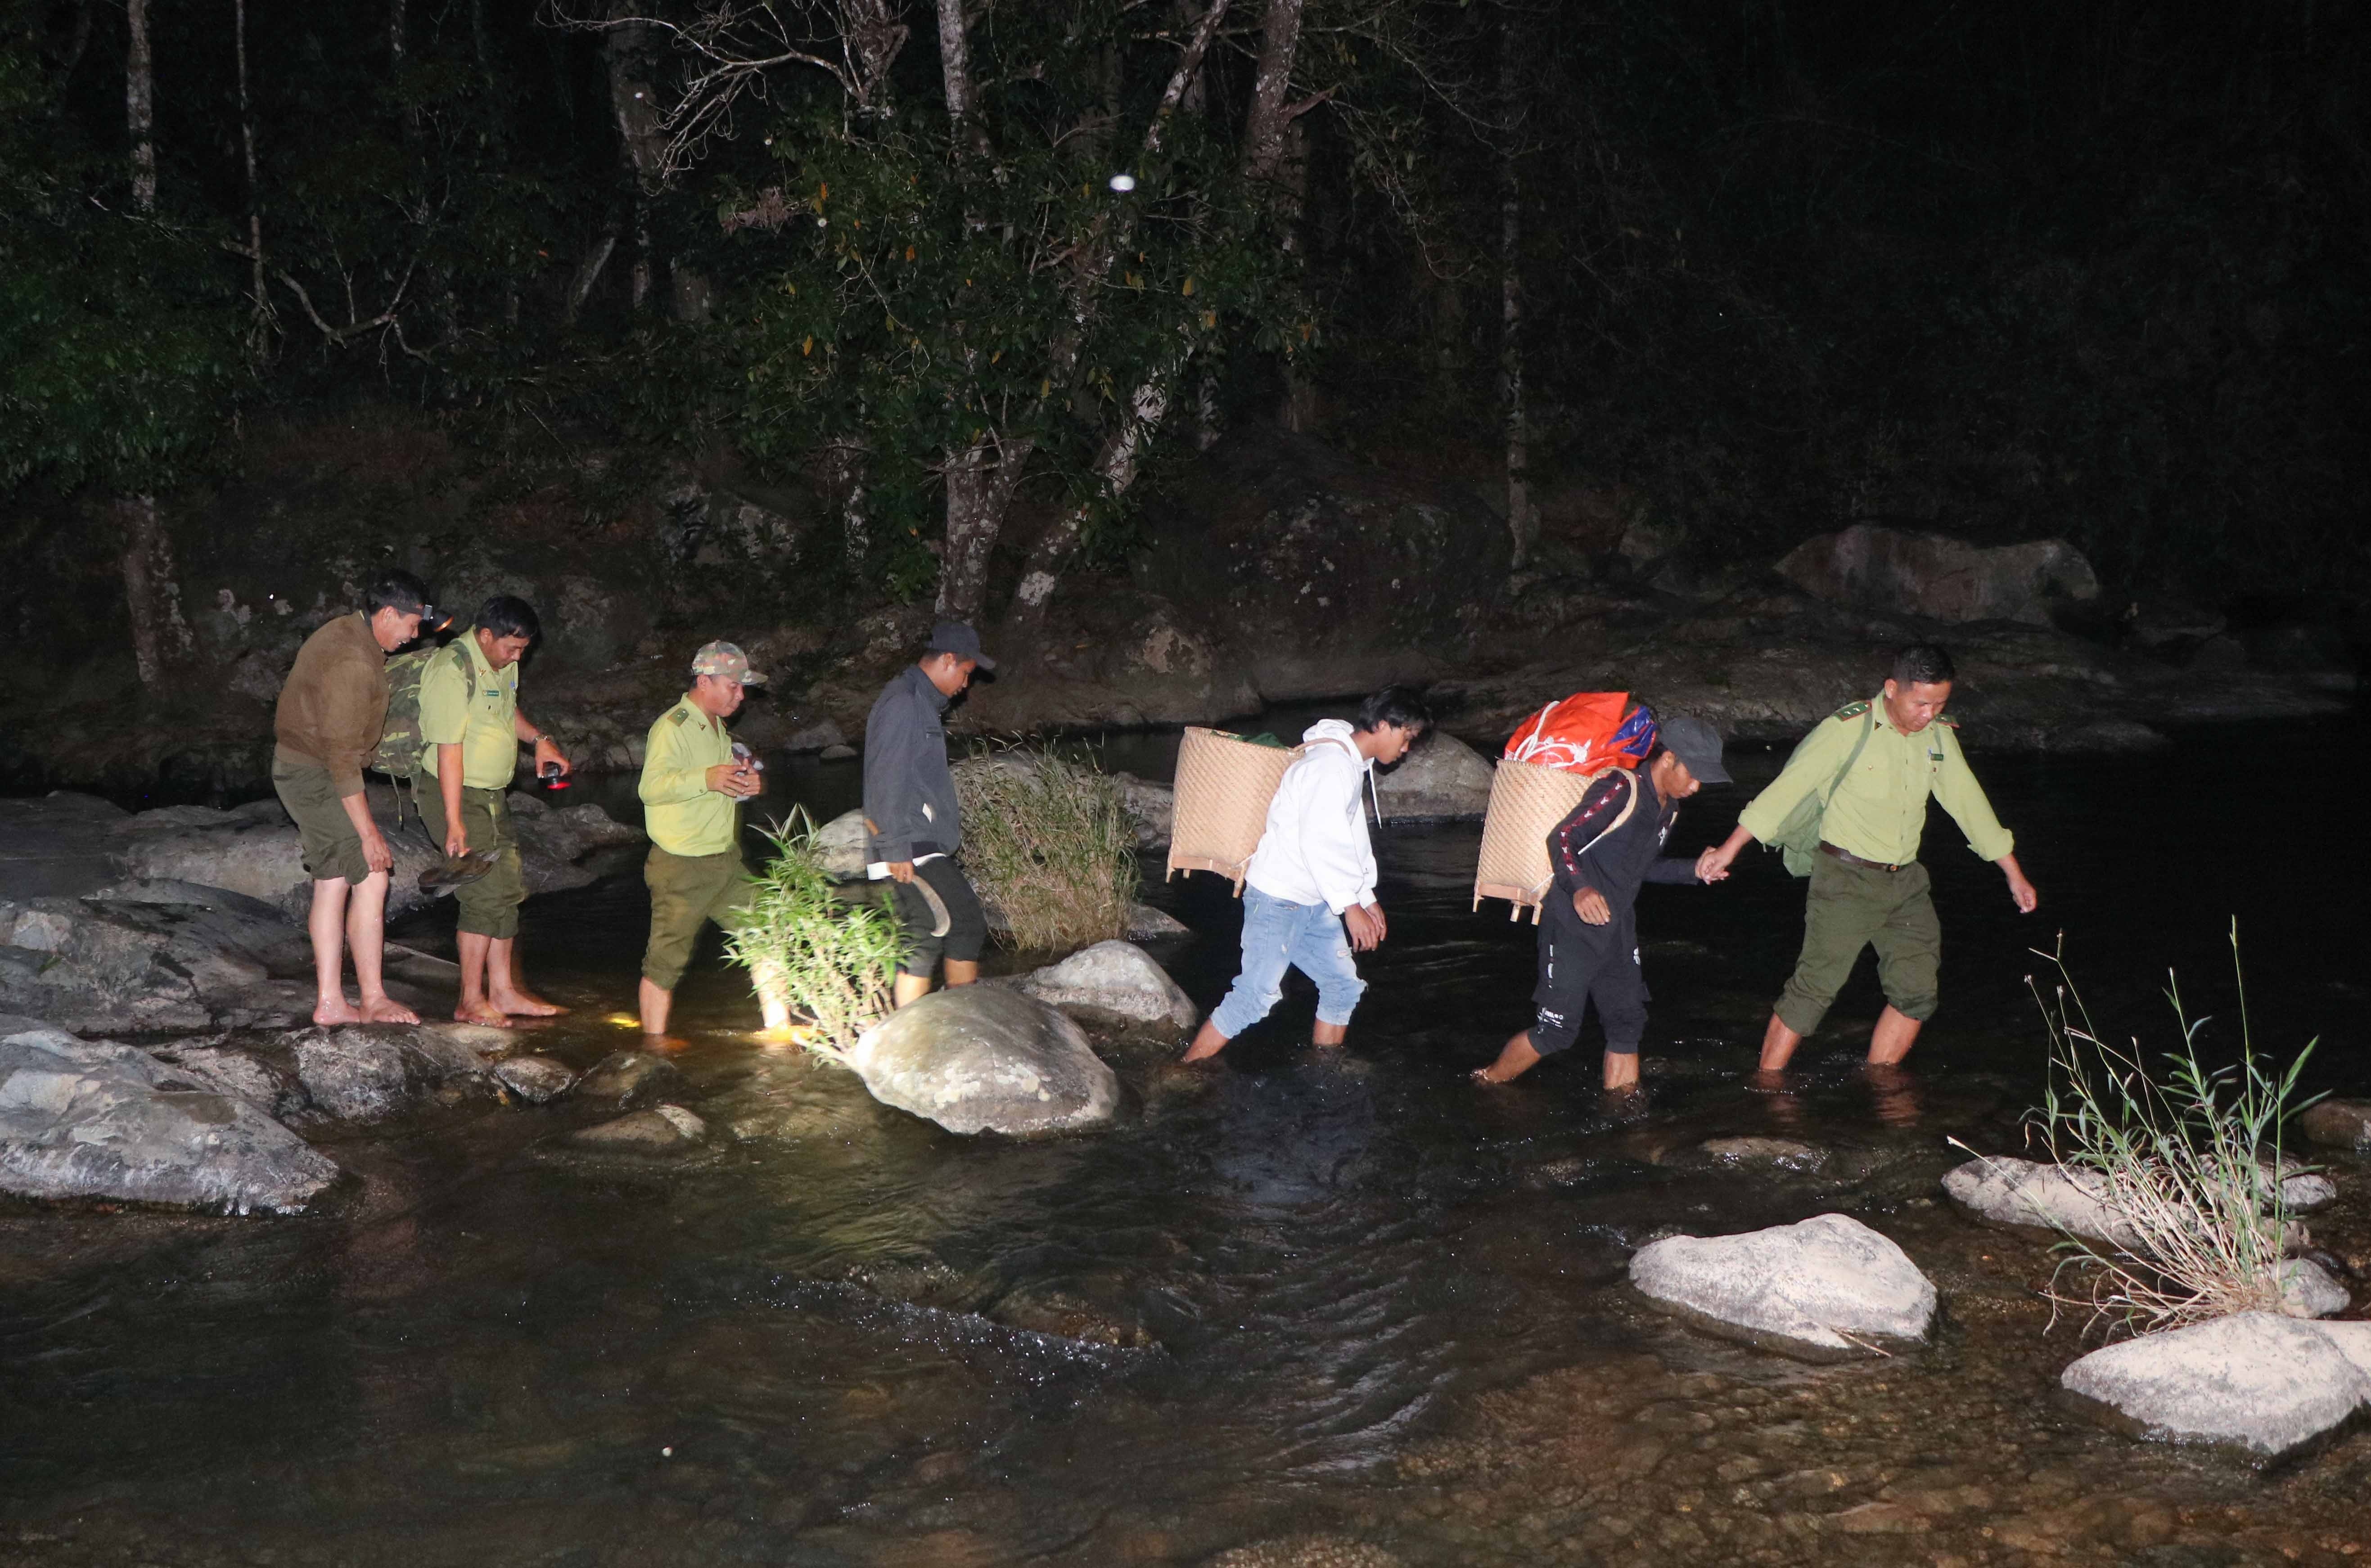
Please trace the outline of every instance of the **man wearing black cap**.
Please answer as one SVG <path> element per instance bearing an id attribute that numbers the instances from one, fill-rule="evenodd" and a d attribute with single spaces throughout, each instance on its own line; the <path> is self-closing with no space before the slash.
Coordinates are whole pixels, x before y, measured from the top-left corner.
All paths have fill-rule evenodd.
<path id="1" fill-rule="evenodd" d="M 887 683 L 868 717 L 863 760 L 863 807 L 868 829 L 869 875 L 894 881 L 893 899 L 906 944 L 895 987 L 895 1003 L 901 1007 L 929 993 L 933 970 L 942 965 L 949 987 L 974 983 L 987 933 L 985 914 L 977 894 L 952 857 L 962 847 L 957 801 L 947 756 L 942 713 L 966 687 L 976 669 L 995 670 L 970 625 L 943 621 L 934 628 L 924 656 Z"/>
<path id="2" fill-rule="evenodd" d="M 1534 1024 L 1508 1041 L 1495 1064 L 1474 1073 L 1477 1082 L 1505 1084 L 1549 1055 L 1567 1049 L 1578 1036 L 1585 1006 L 1593 999 L 1606 1038 L 1602 1080 L 1608 1092 L 1636 1089 L 1648 995 L 1639 964 L 1635 902 L 1642 882 L 1684 883 L 1697 881 L 1697 860 L 1660 855 L 1677 816 L 1677 804 L 1706 783 L 1728 784 L 1718 734 L 1703 720 L 1680 716 L 1661 727 L 1657 745 L 1641 770 L 1610 769 L 1590 786 L 1580 803 L 1547 837 L 1556 886 L 1542 905 Z"/>

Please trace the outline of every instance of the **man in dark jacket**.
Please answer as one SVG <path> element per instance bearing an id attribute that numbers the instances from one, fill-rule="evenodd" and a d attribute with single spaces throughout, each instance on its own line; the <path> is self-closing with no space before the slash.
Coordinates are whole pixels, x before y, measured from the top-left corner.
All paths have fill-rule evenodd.
<path id="1" fill-rule="evenodd" d="M 1542 906 L 1534 1024 L 1508 1041 L 1495 1064 L 1474 1074 L 1479 1083 L 1505 1084 L 1576 1041 L 1586 1005 L 1593 999 L 1604 1034 L 1603 1081 L 1607 1091 L 1632 1090 L 1638 1082 L 1638 1049 L 1645 1031 L 1648 996 L 1639 964 L 1635 901 L 1643 882 L 1685 883 L 1697 880 L 1695 860 L 1660 855 L 1677 815 L 1677 804 L 1706 783 L 1728 783 L 1718 735 L 1702 720 L 1682 716 L 1666 724 L 1645 767 L 1636 772 L 1608 771 L 1547 837 L 1556 885 Z"/>
<path id="2" fill-rule="evenodd" d="M 968 685 L 976 669 L 995 669 L 968 624 L 938 623 L 923 657 L 886 684 L 868 717 L 863 762 L 863 807 L 868 831 L 868 875 L 894 881 L 893 900 L 905 940 L 905 953 L 895 984 L 895 1002 L 901 1007 L 929 993 L 933 970 L 942 964 L 948 987 L 974 983 L 987 933 L 985 914 L 977 894 L 953 858 L 962 846 L 959 810 L 946 753 L 943 711 Z"/>

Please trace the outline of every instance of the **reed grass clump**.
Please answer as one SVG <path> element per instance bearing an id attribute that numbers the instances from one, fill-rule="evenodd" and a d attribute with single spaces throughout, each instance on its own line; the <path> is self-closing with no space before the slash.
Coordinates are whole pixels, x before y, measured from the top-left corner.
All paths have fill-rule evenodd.
<path id="1" fill-rule="evenodd" d="M 2281 1159 L 2284 1122 L 2310 1101 L 2296 1099 L 2297 1079 L 2315 1045 L 2310 1041 L 2283 1070 L 2254 1052 L 2241 977 L 2239 1056 L 2217 1067 L 2201 1056 L 2200 1035 L 2209 1019 L 2191 1019 L 2170 973 L 2167 994 L 2179 1027 L 2180 1047 L 2164 1055 L 2162 1076 L 2151 1077 L 2138 1043 L 2115 1046 L 2098 1034 L 2058 953 L 2048 955 L 2060 978 L 2051 996 L 2035 987 L 2051 1039 L 2051 1083 L 2042 1104 L 2028 1119 L 2053 1159 L 2090 1188 L 2111 1220 L 2112 1241 L 2067 1234 L 2047 1294 L 2055 1308 L 2084 1311 L 2087 1329 L 2105 1324 L 2144 1333 L 2241 1312 L 2282 1310 L 2284 1262 L 2292 1230 L 2283 1179 L 2297 1172 Z M 2236 926 L 2232 935 L 2235 972 L 2238 970 Z"/>
<path id="2" fill-rule="evenodd" d="M 954 771 L 965 838 L 964 861 L 984 900 L 1002 912 L 1010 928 L 1005 940 L 1024 950 L 1068 951 L 1125 935 L 1140 881 L 1135 826 L 1117 783 L 1081 753 L 1007 747 L 965 763 Z"/>
<path id="3" fill-rule="evenodd" d="M 823 1055 L 839 1057 L 893 1009 L 895 978 L 901 955 L 901 937 L 895 917 L 873 903 L 850 903 L 836 895 L 834 881 L 822 870 L 817 826 L 801 808 L 764 831 L 774 850 L 752 878 L 757 893 L 741 928 L 728 935 L 727 951 L 764 985 L 775 986 L 802 1021 L 793 1026 L 803 1043 Z"/>

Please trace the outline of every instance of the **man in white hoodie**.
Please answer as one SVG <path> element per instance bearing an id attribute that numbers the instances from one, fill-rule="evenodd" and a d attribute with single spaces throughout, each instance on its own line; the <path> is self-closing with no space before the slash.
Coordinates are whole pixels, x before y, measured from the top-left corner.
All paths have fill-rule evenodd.
<path id="1" fill-rule="evenodd" d="M 1189 1063 L 1213 1057 L 1234 1037 L 1266 1016 L 1279 999 L 1285 970 L 1299 967 L 1320 989 L 1313 1042 L 1319 1046 L 1339 1046 L 1363 988 L 1351 951 L 1371 951 L 1384 939 L 1388 926 L 1375 896 L 1376 870 L 1365 814 L 1371 769 L 1395 763 L 1430 729 L 1430 713 L 1414 691 L 1394 686 L 1363 701 L 1356 727 L 1338 720 L 1321 721 L 1303 732 L 1306 753 L 1287 770 L 1269 808 L 1263 837 L 1246 870 L 1241 970 L 1228 995 L 1204 1023 L 1183 1060 Z"/>

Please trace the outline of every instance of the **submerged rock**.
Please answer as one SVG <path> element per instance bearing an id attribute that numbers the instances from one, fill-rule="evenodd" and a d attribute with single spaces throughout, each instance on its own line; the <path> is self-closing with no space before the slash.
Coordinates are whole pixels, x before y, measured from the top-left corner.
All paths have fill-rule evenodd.
<path id="1" fill-rule="evenodd" d="M 1478 820 L 1486 813 L 1494 778 L 1494 764 L 1471 746 L 1442 731 L 1435 730 L 1392 768 L 1375 772 L 1375 790 L 1385 820 Z"/>
<path id="2" fill-rule="evenodd" d="M 253 1104 L 128 1045 L 79 1039 L 61 1030 L 22 1019 L 0 1020 L 0 1191 L 38 1199 L 106 1199 L 249 1211 L 299 1212 L 341 1173 L 336 1166 Z"/>
<path id="3" fill-rule="evenodd" d="M 2065 1368 L 2061 1387 L 2114 1417 L 2115 1424 L 2150 1439 L 2234 1446 L 2269 1459 L 2286 1455 L 2344 1423 L 2371 1401 L 2371 1323 L 2314 1323 L 2261 1312 L 2242 1314 L 2129 1340 L 2089 1353 Z"/>
<path id="4" fill-rule="evenodd" d="M 2291 1258 L 2280 1264 L 2282 1313 L 2294 1318 L 2317 1319 L 2331 1317 L 2347 1309 L 2352 1303 L 2351 1292 L 2319 1264 L 2307 1258 Z"/>
<path id="5" fill-rule="evenodd" d="M 681 1151 L 704 1139 L 707 1130 L 706 1123 L 693 1113 L 675 1104 L 663 1103 L 648 1110 L 634 1112 L 615 1120 L 579 1130 L 569 1136 L 571 1144 L 613 1152 L 673 1153 Z"/>
<path id="6" fill-rule="evenodd" d="M 414 1108 L 437 1089 L 456 1080 L 477 1078 L 484 1068 L 472 1048 L 429 1025 L 353 1025 L 313 1028 L 297 1035 L 293 1043 L 298 1077 L 316 1110 L 341 1121 L 376 1122 Z"/>
<path id="7" fill-rule="evenodd" d="M 1148 1025 L 1180 1031 L 1193 1027 L 1199 1011 L 1167 973 L 1141 949 L 1127 941 L 1106 940 L 1056 963 L 1039 969 L 1017 981 L 1019 988 L 1044 1002 L 1083 1016 L 1091 1021 L 1123 1027 Z"/>
<path id="8" fill-rule="evenodd" d="M 1778 1169 L 1807 1173 L 1821 1170 L 1830 1160 L 1826 1150 L 1793 1140 L 1764 1136 L 1740 1136 L 1710 1139 L 1698 1146 L 1697 1152 L 1718 1165 Z"/>
<path id="9" fill-rule="evenodd" d="M 1305 1534 L 1260 1541 L 1228 1551 L 1210 1560 L 1208 1568 L 1402 1568 L 1402 1560 L 1388 1551 L 1351 1537 L 1327 1534 Z"/>
<path id="10" fill-rule="evenodd" d="M 619 1051 L 603 1059 L 575 1083 L 574 1093 L 584 1099 L 611 1101 L 627 1107 L 683 1090 L 686 1083 L 679 1069 L 663 1057 L 642 1051 Z"/>
<path id="11" fill-rule="evenodd" d="M 2371 1153 L 2371 1101 L 2326 1099 L 2307 1108 L 2296 1118 L 2297 1128 L 2308 1141 L 2320 1146 Z"/>
<path id="12" fill-rule="evenodd" d="M 1981 1157 L 1947 1171 L 1942 1180 L 1947 1193 L 1978 1217 L 1991 1223 L 2046 1228 L 2121 1246 L 2130 1246 L 2135 1240 L 2131 1228 L 2100 1200 L 2107 1182 L 2099 1172 L 2007 1157 Z"/>
<path id="13" fill-rule="evenodd" d="M 989 1131 L 1021 1135 L 1065 1131 L 1109 1121 L 1119 1101 L 1116 1077 L 1093 1053 L 1077 1024 L 1045 1002 L 1003 986 L 970 986 L 931 994 L 899 1010 L 864 1034 L 844 1058 L 877 1100 L 964 1134 Z"/>
<path id="14" fill-rule="evenodd" d="M 1631 1261 L 1630 1281 L 1648 1297 L 1702 1326 L 1790 1354 L 1832 1360 L 1870 1352 L 1866 1340 L 1921 1341 L 1927 1335 L 1937 1306 L 1936 1288 L 1893 1241 L 1849 1216 L 1831 1213 L 1788 1226 L 1720 1238 L 1670 1237 L 1641 1249 Z"/>
<path id="15" fill-rule="evenodd" d="M 576 1080 L 576 1075 L 566 1066 L 548 1056 L 534 1055 L 507 1058 L 495 1065 L 492 1071 L 498 1081 L 521 1098 L 533 1104 L 544 1104 L 565 1094 Z"/>

